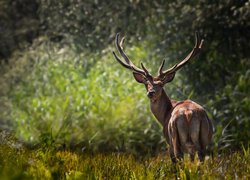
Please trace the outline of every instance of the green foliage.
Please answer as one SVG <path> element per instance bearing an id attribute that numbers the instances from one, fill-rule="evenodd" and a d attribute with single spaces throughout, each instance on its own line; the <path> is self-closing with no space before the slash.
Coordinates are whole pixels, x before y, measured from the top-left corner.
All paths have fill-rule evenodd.
<path id="1" fill-rule="evenodd" d="M 245 74 L 241 74 L 235 84 L 231 84 L 227 85 L 221 94 L 216 94 L 215 98 L 214 111 L 214 116 L 221 120 L 221 125 L 218 126 L 218 132 L 216 133 L 220 133 L 223 135 L 219 141 L 219 145 L 222 150 L 229 146 L 239 147 L 241 144 L 248 145 L 249 141 L 250 134 L 248 130 L 250 126 L 249 121 L 249 117 L 250 99 L 249 95 L 250 89 L 249 90 L 250 84 L 250 71 L 248 70 Z M 217 111 L 218 108 L 220 108 L 220 112 Z M 222 105 L 223 103 L 223 107 L 221 107 Z M 240 101 L 240 106 L 239 104 Z"/>
<path id="2" fill-rule="evenodd" d="M 165 147 L 165 144 L 160 127 L 153 119 L 149 109 L 143 86 L 138 84 L 132 79 L 132 75 L 127 71 L 121 71 L 121 67 L 115 61 L 109 49 L 101 55 L 86 55 L 76 56 L 72 48 L 66 47 L 50 49 L 49 54 L 43 53 L 48 50 L 48 44 L 43 44 L 37 48 L 29 51 L 16 62 L 29 67 L 26 72 L 23 72 L 21 81 L 9 90 L 8 94 L 9 99 L 4 102 L 11 105 L 11 112 L 5 118 L 11 119 L 16 135 L 27 143 L 32 144 L 37 144 L 44 143 L 45 146 L 60 146 L 64 144 L 71 147 L 77 147 L 86 151 L 124 151 L 136 153 L 148 153 L 156 152 Z M 16 69 L 12 68 L 6 73 L 7 77 Z M 87 68 L 92 64 L 91 69 Z M 88 64 L 85 68 L 83 64 Z M 16 79 L 13 77 L 12 82 Z M 93 65 L 92 61 L 96 61 Z"/>
<path id="3" fill-rule="evenodd" d="M 12 138 L 10 134 L 6 135 L 6 132 L 1 132 L 0 141 L 1 144 L 0 149 L 0 178 L 3 179 L 153 179 L 206 179 L 232 179 L 236 178 L 243 179 L 250 179 L 249 153 L 244 153 L 236 152 L 229 155 L 225 154 L 221 156 L 217 156 L 213 158 L 206 159 L 204 163 L 200 163 L 196 158 L 194 162 L 185 157 L 184 161 L 177 164 L 178 165 L 173 165 L 169 157 L 164 155 L 158 155 L 154 157 L 140 157 L 129 154 L 121 153 L 99 154 L 89 154 L 83 153 L 79 154 L 68 150 L 60 151 L 50 148 L 41 148 L 30 150 L 21 146 L 19 147 L 12 145 L 19 143 Z M 249 152 L 249 149 L 244 149 L 245 152 Z"/>

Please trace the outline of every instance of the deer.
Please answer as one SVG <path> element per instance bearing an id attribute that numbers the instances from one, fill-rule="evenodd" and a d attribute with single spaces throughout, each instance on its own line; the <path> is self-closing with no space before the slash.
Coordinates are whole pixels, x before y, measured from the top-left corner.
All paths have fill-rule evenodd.
<path id="1" fill-rule="evenodd" d="M 200 52 L 204 40 L 200 38 L 199 32 L 195 32 L 195 44 L 192 50 L 184 59 L 167 70 L 163 70 L 165 62 L 165 60 L 163 60 L 159 68 L 157 76 L 152 76 L 142 62 L 141 64 L 141 68 L 137 67 L 129 58 L 124 51 L 123 45 L 125 37 L 120 38 L 120 33 L 116 33 L 115 44 L 117 49 L 123 60 L 119 58 L 113 50 L 114 57 L 117 61 L 121 65 L 132 72 L 135 80 L 139 83 L 144 84 L 146 89 L 148 98 L 149 98 L 151 111 L 155 117 L 163 127 L 163 133 L 166 140 L 169 145 L 169 154 L 172 161 L 174 163 L 184 158 L 184 153 L 190 154 L 191 161 L 194 161 L 196 151 L 200 161 L 203 162 L 205 157 L 207 146 L 211 143 L 213 132 L 213 125 L 204 108 L 197 103 L 191 100 L 176 101 L 169 98 L 164 89 L 164 85 L 170 82 L 174 79 L 176 72 L 189 62 L 194 57 Z"/>

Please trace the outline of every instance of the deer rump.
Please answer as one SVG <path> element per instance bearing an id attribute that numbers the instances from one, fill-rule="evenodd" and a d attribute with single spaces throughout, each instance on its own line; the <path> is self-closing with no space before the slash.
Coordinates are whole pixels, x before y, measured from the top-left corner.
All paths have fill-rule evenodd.
<path id="1" fill-rule="evenodd" d="M 187 153 L 190 154 L 192 161 L 194 157 L 196 151 L 200 159 L 204 159 L 204 154 L 207 146 L 210 142 L 212 137 L 212 124 L 203 108 L 195 102 L 188 100 L 177 103 L 178 104 L 174 106 L 168 126 L 168 134 L 164 134 L 168 136 L 168 140 L 170 147 L 170 155 L 172 159 L 176 159 L 183 158 L 183 153 Z"/>

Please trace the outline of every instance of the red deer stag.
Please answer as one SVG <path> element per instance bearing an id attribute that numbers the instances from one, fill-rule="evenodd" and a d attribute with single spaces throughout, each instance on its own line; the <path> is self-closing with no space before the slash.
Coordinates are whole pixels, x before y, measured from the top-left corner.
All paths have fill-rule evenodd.
<path id="1" fill-rule="evenodd" d="M 190 100 L 178 101 L 171 100 L 167 95 L 163 88 L 164 84 L 171 82 L 174 78 L 176 71 L 183 67 L 193 57 L 199 52 L 202 46 L 203 42 L 200 38 L 198 33 L 196 31 L 196 42 L 192 51 L 179 63 L 167 70 L 163 70 L 165 61 L 164 59 L 158 71 L 158 76 L 154 77 L 150 74 L 143 64 L 141 62 L 141 69 L 133 64 L 125 53 L 122 46 L 124 41 L 124 36 L 119 42 L 119 32 L 116 36 L 115 43 L 118 51 L 125 61 L 123 61 L 113 52 L 115 59 L 124 67 L 131 70 L 136 81 L 145 85 L 150 102 L 151 111 L 163 127 L 163 132 L 169 146 L 169 151 L 171 159 L 174 162 L 183 158 L 184 153 L 189 153 L 193 162 L 195 153 L 197 150 L 200 161 L 204 161 L 206 146 L 210 143 L 212 138 L 213 128 L 211 120 L 208 117 L 203 107 L 196 103 Z"/>

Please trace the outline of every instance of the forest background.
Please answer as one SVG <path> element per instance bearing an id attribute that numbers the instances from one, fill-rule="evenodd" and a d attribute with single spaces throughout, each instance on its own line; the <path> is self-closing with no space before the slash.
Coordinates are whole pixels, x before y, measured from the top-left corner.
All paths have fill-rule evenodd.
<path id="1" fill-rule="evenodd" d="M 149 110 L 149 101 L 146 96 L 144 87 L 135 82 L 130 72 L 122 68 L 115 60 L 111 53 L 115 50 L 114 40 L 116 33 L 120 32 L 126 35 L 126 51 L 130 58 L 138 65 L 142 61 L 155 74 L 162 60 L 166 60 L 165 68 L 169 68 L 187 55 L 194 43 L 194 32 L 198 30 L 205 40 L 201 53 L 182 69 L 177 74 L 173 82 L 166 85 L 165 90 L 171 98 L 181 100 L 189 98 L 203 105 L 215 125 L 214 144 L 214 152 L 233 152 L 249 146 L 250 124 L 250 2 L 246 0 L 199 1 L 165 0 L 152 1 L 130 0 L 123 1 L 75 0 L 47 1 L 43 0 L 0 0 L 0 117 L 1 143 L 9 144 L 5 140 L 8 134 L 27 148 L 48 147 L 70 149 L 79 152 L 97 153 L 122 152 L 142 155 L 149 154 L 153 155 L 166 151 L 166 145 L 161 128 Z"/>

